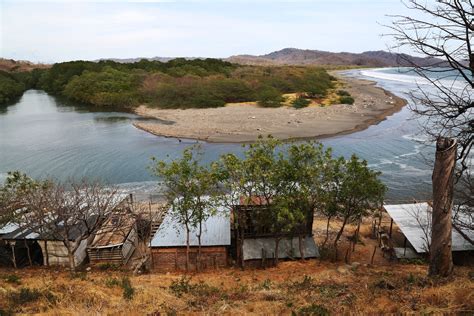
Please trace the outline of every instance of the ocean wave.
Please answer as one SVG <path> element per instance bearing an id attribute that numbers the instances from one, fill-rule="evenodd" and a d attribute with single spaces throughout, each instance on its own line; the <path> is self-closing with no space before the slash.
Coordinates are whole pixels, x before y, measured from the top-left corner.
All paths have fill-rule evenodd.
<path id="1" fill-rule="evenodd" d="M 360 73 L 363 76 L 378 79 L 406 83 L 414 86 L 414 88 L 418 85 L 432 85 L 432 81 L 431 83 L 430 80 L 421 77 L 416 74 L 411 75 L 406 73 L 391 73 L 387 72 L 394 68 L 390 68 L 386 69 L 361 70 Z M 445 87 L 449 87 L 452 89 L 464 90 L 465 86 L 462 82 L 456 82 L 455 80 L 443 79 L 432 79 L 435 80 L 440 84 Z"/>

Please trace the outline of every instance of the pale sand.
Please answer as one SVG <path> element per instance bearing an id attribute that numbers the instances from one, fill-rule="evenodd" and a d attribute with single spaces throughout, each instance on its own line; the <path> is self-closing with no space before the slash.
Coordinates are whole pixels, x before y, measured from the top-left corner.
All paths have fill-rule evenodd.
<path id="1" fill-rule="evenodd" d="M 250 103 L 233 104 L 220 108 L 198 109 L 158 109 L 141 106 L 136 109 L 137 115 L 173 122 L 173 124 L 162 124 L 154 122 L 141 122 L 133 123 L 135 127 L 160 136 L 189 139 L 195 139 L 213 142 L 231 143 L 255 141 L 259 135 L 272 135 L 281 140 L 298 139 L 321 138 L 363 130 L 369 126 L 380 122 L 388 116 L 397 112 L 406 105 L 406 101 L 380 88 L 374 86 L 374 82 L 337 76 L 344 84 L 343 89 L 348 90 L 355 100 L 354 105 L 333 105 L 326 107 L 312 106 L 300 109 L 284 106 L 277 108 L 263 108 Z"/>

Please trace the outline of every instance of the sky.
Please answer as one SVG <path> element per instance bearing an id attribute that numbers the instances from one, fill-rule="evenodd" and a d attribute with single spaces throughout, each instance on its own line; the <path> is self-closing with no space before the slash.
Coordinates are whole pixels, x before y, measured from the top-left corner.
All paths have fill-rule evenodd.
<path id="1" fill-rule="evenodd" d="M 401 0 L 302 0 L 298 1 L 242 0 L 229 1 L 205 0 L 183 1 L 155 1 L 151 0 L 135 1 L 80 1 L 0 0 L 0 57 L 48 63 L 80 59 L 89 60 L 104 58 L 169 57 L 211 57 L 220 58 L 240 54 L 260 55 L 288 47 L 324 50 L 336 52 L 344 51 L 355 52 L 386 49 L 390 44 L 390 38 L 380 36 L 389 30 L 383 26 L 391 21 L 386 15 L 408 13 Z"/>

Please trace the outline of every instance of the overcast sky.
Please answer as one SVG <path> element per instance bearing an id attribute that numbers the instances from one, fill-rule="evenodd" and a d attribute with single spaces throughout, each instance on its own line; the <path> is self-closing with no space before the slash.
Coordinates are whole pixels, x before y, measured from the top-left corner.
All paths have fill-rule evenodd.
<path id="1" fill-rule="evenodd" d="M 357 52 L 386 49 L 390 39 L 380 35 L 388 30 L 379 24 L 386 24 L 390 20 L 384 15 L 408 12 L 399 0 L 308 0 L 279 2 L 266 0 L 238 1 L 197 0 L 192 1 L 44 1 L 0 0 L 0 57 L 51 63 L 61 61 L 83 59 L 146 57 L 165 56 L 226 57 L 237 54 L 264 54 L 287 47 L 325 50 L 337 52 L 342 51 Z"/>

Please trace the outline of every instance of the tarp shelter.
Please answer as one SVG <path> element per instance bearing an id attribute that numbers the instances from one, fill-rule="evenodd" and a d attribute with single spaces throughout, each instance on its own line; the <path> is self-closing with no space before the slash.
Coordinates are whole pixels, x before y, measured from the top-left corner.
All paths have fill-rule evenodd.
<path id="1" fill-rule="evenodd" d="M 430 221 L 432 209 L 428 203 L 409 203 L 411 204 L 388 205 L 384 205 L 384 208 L 410 243 L 416 252 L 420 254 L 427 253 L 427 240 L 426 233 L 430 234 Z M 453 227 L 452 232 L 452 251 L 470 251 L 474 250 L 474 245 L 467 240 L 458 230 Z M 474 239 L 474 232 L 472 231 L 460 228 L 462 229 L 462 233 L 472 240 Z"/>

